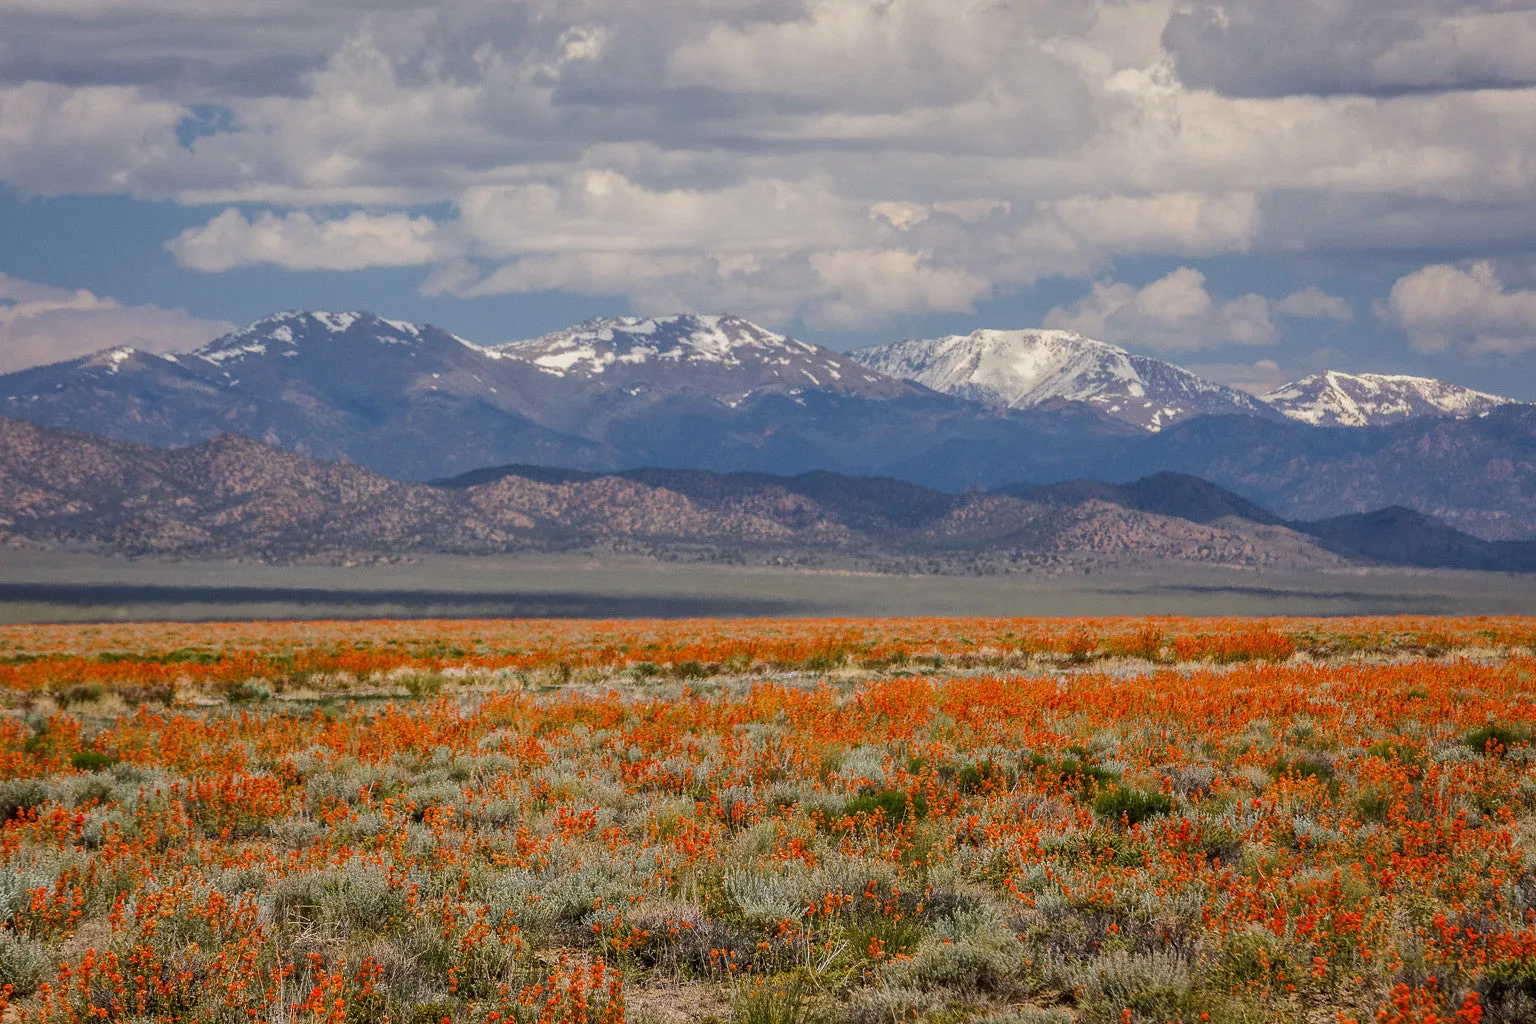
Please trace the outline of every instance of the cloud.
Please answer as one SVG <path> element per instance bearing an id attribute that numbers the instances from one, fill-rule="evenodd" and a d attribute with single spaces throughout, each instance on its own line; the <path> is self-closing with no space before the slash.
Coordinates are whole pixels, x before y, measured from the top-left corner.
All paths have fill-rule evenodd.
<path id="1" fill-rule="evenodd" d="M 971 312 L 975 301 L 987 293 L 990 285 L 984 277 L 955 268 L 934 267 L 929 261 L 931 254 L 897 250 L 846 250 L 814 254 L 809 261 L 825 294 L 808 318 L 829 326 L 854 326 L 869 321 L 871 311 L 880 310 L 888 315 L 919 311 Z"/>
<path id="2" fill-rule="evenodd" d="M 519 252 L 704 250 L 715 251 L 780 252 L 828 245 L 867 228 L 865 209 L 838 195 L 827 180 L 814 178 L 798 180 L 757 179 L 715 187 L 652 187 L 609 169 L 584 169 L 567 176 L 514 185 L 470 187 L 461 194 L 457 205 L 466 232 L 483 253 L 511 255 Z"/>
<path id="3" fill-rule="evenodd" d="M 1503 285 L 1490 261 L 1479 261 L 1464 265 L 1435 264 L 1398 279 L 1378 314 L 1406 330 L 1413 348 L 1430 354 L 1458 350 L 1477 356 L 1509 356 L 1536 347 L 1536 289 L 1512 290 Z"/>
<path id="4" fill-rule="evenodd" d="M 463 0 L 435 5 L 287 0 L 0 0 L 0 183 L 26 194 L 117 194 L 209 207 L 208 221 L 169 242 L 181 264 L 211 273 L 260 262 L 308 270 L 421 265 L 425 293 L 463 296 L 549 287 L 628 297 L 637 309 L 670 300 L 871 326 L 902 312 L 953 311 L 1053 276 L 1092 279 L 1123 258 L 1428 252 L 1411 265 L 1523 248 L 1536 228 L 1536 84 L 1536 14 L 1524 0 L 1222 0 L 1027 0 L 954 4 L 953 0 L 687 0 L 659 5 L 605 0 Z M 1315 296 L 1269 304 L 1215 302 L 1208 330 L 1262 338 L 1270 315 L 1343 321 L 1348 305 Z"/>
<path id="5" fill-rule="evenodd" d="M 1139 289 L 1121 282 L 1095 282 L 1090 294 L 1069 307 L 1055 307 L 1043 320 L 1048 327 L 1076 330 L 1093 338 L 1127 346 L 1134 350 L 1179 353 L 1229 345 L 1268 345 L 1278 336 L 1270 317 L 1271 303 L 1261 295 L 1251 294 L 1221 302 L 1207 291 L 1204 275 L 1190 267 L 1183 267 Z"/>
<path id="6" fill-rule="evenodd" d="M 1054 202 L 1049 206 L 1069 233 L 1087 243 L 1111 253 L 1163 252 L 1191 255 L 1238 252 L 1248 249 L 1258 235 L 1261 222 L 1257 198 L 1253 192 L 1233 192 L 1210 195 L 1187 191 L 1138 196 L 1075 197 Z"/>
<path id="7" fill-rule="evenodd" d="M 1354 317 L 1353 309 L 1347 300 L 1341 297 L 1329 295 L 1314 285 L 1287 296 L 1276 303 L 1274 308 L 1277 313 L 1291 317 L 1332 320 L 1341 323 L 1350 323 Z"/>
<path id="8" fill-rule="evenodd" d="M 841 328 L 879 323 L 908 312 L 969 311 L 990 289 L 986 277 L 932 264 L 927 253 L 896 249 L 816 251 L 807 256 L 793 254 L 771 259 L 618 252 L 573 252 L 522 257 L 500 267 L 482 279 L 465 286 L 466 278 L 441 282 L 441 289 L 469 297 L 566 289 L 592 294 L 629 294 L 633 308 L 642 313 L 727 309 L 761 320 L 778 323 L 796 316 L 813 326 Z"/>
<path id="9" fill-rule="evenodd" d="M 1355 93 L 1388 94 L 1409 91 L 1528 86 L 1536 82 L 1536 15 L 1527 3 L 1504 0 L 1287 0 L 1223 0 L 1219 3 L 1200 3 L 1174 12 L 1162 37 L 1186 82 L 1240 96 Z"/>
<path id="10" fill-rule="evenodd" d="M 1277 388 L 1288 381 L 1288 376 L 1278 363 L 1271 359 L 1261 359 L 1251 363 L 1201 363 L 1189 364 L 1187 368 L 1205 379 L 1256 395 L 1263 395 Z"/>
<path id="11" fill-rule="evenodd" d="M 201 227 L 187 229 L 166 244 L 181 265 L 197 270 L 215 272 L 264 262 L 298 270 L 355 270 L 369 267 L 422 265 L 436 262 L 449 253 L 437 225 L 429 218 L 398 213 L 373 215 L 358 211 L 338 219 L 318 219 L 305 211 L 293 212 L 281 217 L 265 211 L 252 220 L 230 207 Z"/>
<path id="12" fill-rule="evenodd" d="M 160 173 L 168 162 L 167 153 L 176 148 L 175 128 L 186 112 L 179 105 L 150 97 L 134 87 L 71 87 L 41 82 L 31 82 L 0 90 L 0 180 L 34 193 L 54 195 L 72 192 L 99 193 L 130 190 L 135 177 Z"/>
<path id="13" fill-rule="evenodd" d="M 124 343 L 151 352 L 185 351 L 235 329 L 234 324 L 198 319 L 185 312 L 146 305 L 130 307 L 80 288 L 72 291 L 29 282 L 0 273 L 0 374 L 70 359 Z"/>

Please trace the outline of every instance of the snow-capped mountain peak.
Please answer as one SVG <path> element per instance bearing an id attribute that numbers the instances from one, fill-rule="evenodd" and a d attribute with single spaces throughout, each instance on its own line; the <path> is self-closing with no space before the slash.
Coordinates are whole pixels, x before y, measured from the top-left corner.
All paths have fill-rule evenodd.
<path id="1" fill-rule="evenodd" d="M 357 311 L 337 312 L 302 310 L 289 310 L 266 317 L 240 330 L 216 339 L 193 351 L 191 355 L 221 366 L 272 353 L 295 355 L 304 344 L 345 337 L 353 341 L 367 340 L 387 345 L 410 345 L 419 343 L 429 334 L 440 334 L 470 347 L 470 343 L 450 334 L 404 321 L 382 318 L 370 313 Z"/>
<path id="2" fill-rule="evenodd" d="M 1430 378 L 1405 375 L 1327 371 L 1290 382 L 1262 396 L 1262 400 L 1285 416 L 1311 425 L 1352 427 L 1377 426 L 1425 416 L 1446 416 L 1462 418 L 1481 416 L 1502 405 L 1513 404 L 1514 400 Z"/>
<path id="3" fill-rule="evenodd" d="M 1042 329 L 986 330 L 929 340 L 912 340 L 850 352 L 850 357 L 882 373 L 918 382 L 935 390 L 1007 408 L 1028 408 L 1053 400 L 1084 401 L 1107 415 L 1156 432 L 1176 420 L 1203 413 L 1268 414 L 1267 408 L 1248 395 L 1205 380 L 1188 371 L 1070 331 Z"/>
<path id="4" fill-rule="evenodd" d="M 596 319 L 535 339 L 505 343 L 486 349 L 496 357 L 521 359 L 554 376 L 591 376 L 604 373 L 616 365 L 641 365 L 649 362 L 716 364 L 723 367 L 738 367 L 747 362 L 771 362 L 786 366 L 819 351 L 817 347 L 768 330 L 733 315 L 680 314 L 666 317 L 616 317 Z"/>
<path id="5" fill-rule="evenodd" d="M 631 394 L 684 391 L 708 396 L 733 407 L 756 393 L 774 393 L 796 397 L 809 390 L 887 397 L 917 392 L 911 385 L 867 370 L 845 355 L 781 334 L 731 314 L 685 314 L 660 317 L 616 317 L 596 319 L 535 339 L 508 342 L 485 349 L 492 358 L 519 362 L 546 376 L 605 389 L 622 389 Z"/>

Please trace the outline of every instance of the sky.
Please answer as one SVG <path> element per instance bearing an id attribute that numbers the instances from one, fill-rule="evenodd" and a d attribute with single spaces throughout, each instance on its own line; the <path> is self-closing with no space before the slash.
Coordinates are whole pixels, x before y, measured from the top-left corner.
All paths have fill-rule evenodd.
<path id="1" fill-rule="evenodd" d="M 0 0 L 0 373 L 125 343 L 160 351 L 185 349 L 282 308 L 359 309 L 435 324 L 484 344 L 535 336 L 597 315 L 727 311 L 835 348 L 990 328 L 1067 327 L 1256 391 L 1321 369 L 1419 373 L 1536 401 L 1536 0 L 450 0 Z"/>

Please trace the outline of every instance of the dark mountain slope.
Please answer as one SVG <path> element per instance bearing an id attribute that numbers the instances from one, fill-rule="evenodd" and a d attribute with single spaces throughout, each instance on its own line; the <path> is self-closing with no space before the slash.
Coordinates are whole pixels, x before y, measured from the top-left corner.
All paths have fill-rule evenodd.
<path id="1" fill-rule="evenodd" d="M 1536 571 L 1536 544 L 1529 542 L 1489 542 L 1458 531 L 1437 520 L 1410 509 L 1396 506 L 1372 512 L 1338 517 L 1297 526 L 1299 530 L 1313 537 L 1326 549 L 1356 560 L 1366 559 L 1387 564 L 1419 566 L 1429 568 L 1465 568 L 1507 571 Z"/>
<path id="2" fill-rule="evenodd" d="M 1127 508 L 1208 524 L 1228 519 L 1237 519 L 1265 525 L 1284 525 L 1282 519 L 1265 509 L 1205 480 L 1185 474 L 1163 471 L 1127 484 L 1111 484 L 1087 479 L 1043 486 L 1010 484 L 997 491 L 1057 504 L 1072 504 L 1091 499 L 1106 501 Z"/>

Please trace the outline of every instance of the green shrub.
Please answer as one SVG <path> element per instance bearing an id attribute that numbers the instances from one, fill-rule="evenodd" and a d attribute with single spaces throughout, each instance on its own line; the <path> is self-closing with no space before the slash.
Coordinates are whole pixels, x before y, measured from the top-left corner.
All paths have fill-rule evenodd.
<path id="1" fill-rule="evenodd" d="M 969 794 L 979 793 L 998 783 L 1007 782 L 1007 773 L 989 758 L 975 763 L 963 765 L 956 774 L 956 785 L 960 791 Z"/>
<path id="2" fill-rule="evenodd" d="M 1289 962 L 1277 938 L 1256 929 L 1248 932 L 1235 934 L 1222 948 L 1217 965 L 1217 971 L 1223 980 L 1234 986 L 1246 986 L 1267 981 L 1275 969 L 1289 967 Z"/>
<path id="3" fill-rule="evenodd" d="M 1332 782 L 1335 778 L 1335 772 L 1330 766 L 1316 761 L 1304 759 L 1289 760 L 1280 760 L 1271 768 L 1271 775 L 1277 779 L 1290 775 L 1299 778 L 1315 778 L 1325 782 Z"/>
<path id="4" fill-rule="evenodd" d="M 1523 727 L 1514 727 L 1497 724 L 1490 725 L 1469 731 L 1460 739 L 1463 745 L 1480 753 L 1488 752 L 1493 745 L 1503 750 L 1528 743 L 1531 738 L 1530 729 Z"/>
<path id="5" fill-rule="evenodd" d="M 818 1024 L 825 1019 L 813 1000 L 811 987 L 801 975 L 787 977 L 741 986 L 732 1001 L 731 1020 L 736 1024 Z"/>
<path id="6" fill-rule="evenodd" d="M 878 811 L 888 820 L 894 822 L 905 820 L 909 818 L 920 819 L 926 816 L 928 810 L 927 799 L 921 794 L 911 794 L 896 790 L 882 790 L 854 797 L 845 804 L 843 813 L 846 818 Z"/>
<path id="7" fill-rule="evenodd" d="M 100 699 L 105 696 L 106 690 L 104 686 L 98 683 L 83 683 L 61 687 L 52 691 L 52 695 L 62 708 L 67 708 L 71 705 L 89 703 Z"/>
<path id="8" fill-rule="evenodd" d="M 441 692 L 443 685 L 443 677 L 440 673 L 420 672 L 412 672 L 401 677 L 400 683 L 413 698 L 433 697 Z"/>
<path id="9" fill-rule="evenodd" d="M 1418 749 L 1400 741 L 1382 741 L 1372 745 L 1367 751 L 1369 755 L 1390 761 L 1395 761 L 1405 764 L 1416 764 L 1423 760 L 1422 755 Z"/>
<path id="10" fill-rule="evenodd" d="M 50 799 L 50 793 L 46 783 L 36 779 L 14 779 L 0 782 L 0 822 L 7 821 L 20 814 L 43 805 Z"/>
<path id="11" fill-rule="evenodd" d="M 1169 813 L 1175 804 L 1168 795 L 1130 787 L 1116 787 L 1099 792 L 1093 802 L 1093 811 L 1109 821 L 1127 821 L 1130 825 L 1138 824 L 1155 816 Z"/>
<path id="12" fill-rule="evenodd" d="M 1486 1004 L 1490 1010 L 1506 1012 L 1495 1019 L 1516 1019 L 1507 1015 L 1507 1011 L 1516 1008 L 1536 1010 L 1536 960 L 1523 959 L 1498 962 L 1487 970 L 1478 986 Z"/>
<path id="13" fill-rule="evenodd" d="M 354 993 L 348 1001 L 344 1011 L 346 1024 L 384 1024 L 390 1019 L 388 1002 L 377 990 L 364 993 Z"/>
<path id="14" fill-rule="evenodd" d="M 1045 770 L 1059 776 L 1063 784 L 1086 794 L 1098 789 L 1103 789 L 1119 781 L 1120 775 L 1113 771 L 1091 763 L 1076 754 L 1070 754 L 1054 762 L 1038 753 L 1030 755 L 1027 762 L 1030 768 L 1037 770 Z"/>
<path id="15" fill-rule="evenodd" d="M 431 1002 L 418 1005 L 414 1007 L 408 1020 L 410 1024 L 441 1024 L 446 1020 L 452 1020 L 458 1011 L 454 1004 L 450 1002 Z"/>
<path id="16" fill-rule="evenodd" d="M 1354 809 L 1359 820 L 1363 822 L 1384 822 L 1389 814 L 1392 801 L 1390 792 L 1380 787 L 1370 787 L 1361 792 L 1354 801 Z"/>
<path id="17" fill-rule="evenodd" d="M 247 680 L 237 683 L 228 685 L 223 688 L 223 694 L 229 702 L 236 703 L 264 701 L 272 698 L 273 692 L 266 684 L 253 680 Z"/>
<path id="18" fill-rule="evenodd" d="M 77 769 L 89 771 L 99 771 L 109 768 L 117 763 L 118 759 L 111 755 L 93 750 L 81 750 L 72 755 L 70 764 Z"/>

